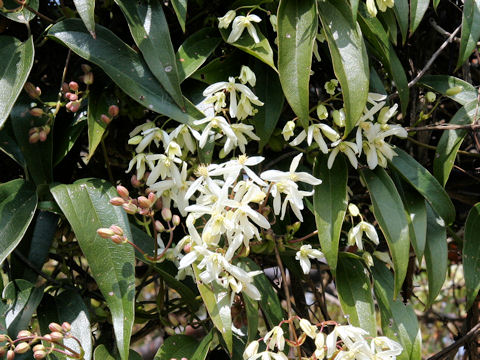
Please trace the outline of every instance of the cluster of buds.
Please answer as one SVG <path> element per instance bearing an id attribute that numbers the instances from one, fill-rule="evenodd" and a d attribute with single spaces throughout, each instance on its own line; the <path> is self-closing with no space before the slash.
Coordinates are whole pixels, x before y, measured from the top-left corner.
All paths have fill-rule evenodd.
<path id="1" fill-rule="evenodd" d="M 38 127 L 34 127 L 29 130 L 29 143 L 33 144 L 38 142 L 38 141 L 42 142 L 46 141 L 47 137 L 50 132 L 51 129 L 49 125 L 45 125 Z"/>
<path id="2" fill-rule="evenodd" d="M 128 240 L 124 235 L 123 229 L 117 225 L 112 225 L 108 228 L 100 228 L 97 230 L 97 234 L 101 237 L 105 239 L 111 239 L 114 243 L 119 244 L 126 243 Z"/>
<path id="3" fill-rule="evenodd" d="M 101 119 L 104 124 L 108 125 L 113 119 L 113 118 L 117 117 L 119 113 L 119 109 L 118 106 L 114 105 L 111 105 L 108 109 L 108 115 L 104 114 L 101 115 Z"/>
<path id="4" fill-rule="evenodd" d="M 90 66 L 86 64 L 82 64 L 81 67 L 84 74 L 81 78 L 84 83 L 84 84 L 89 85 L 93 84 L 94 78 L 93 74 L 91 70 L 92 70 Z"/>
<path id="5" fill-rule="evenodd" d="M 126 213 L 132 215 L 137 214 L 145 216 L 153 216 L 155 210 L 161 209 L 161 200 L 159 200 L 153 192 L 149 192 L 147 196 L 140 196 L 137 198 L 131 198 L 129 195 L 129 191 L 123 186 L 118 184 L 117 189 L 118 197 L 115 197 L 110 200 L 110 203 L 115 206 L 122 206 Z"/>
<path id="6" fill-rule="evenodd" d="M 63 83 L 62 87 L 62 91 L 65 99 L 69 100 L 69 101 L 66 105 L 67 110 L 71 112 L 76 112 L 79 110 L 81 103 L 81 99 L 79 99 L 79 95 L 81 95 L 81 92 L 79 92 L 79 85 L 76 81 L 72 81 L 69 83 Z"/>
<path id="7" fill-rule="evenodd" d="M 50 323 L 49 326 L 50 333 L 43 336 L 31 332 L 27 330 L 23 330 L 19 332 L 15 340 L 11 339 L 7 334 L 0 334 L 0 342 L 6 342 L 7 344 L 0 348 L 0 357 L 6 356 L 6 360 L 11 360 L 15 359 L 16 354 L 24 354 L 31 350 L 33 351 L 33 359 L 43 359 L 45 358 L 54 351 L 65 355 L 70 358 L 79 359 L 83 358 L 84 352 L 78 339 L 71 334 L 71 326 L 68 322 L 64 322 L 62 325 L 55 323 Z M 62 341 L 65 338 L 72 338 L 77 342 L 80 348 L 80 353 L 63 344 Z M 48 343 L 51 345 L 43 345 L 40 341 L 44 343 Z"/>
<path id="8" fill-rule="evenodd" d="M 37 85 L 37 87 L 33 84 L 30 82 L 26 82 L 24 86 L 24 89 L 31 98 L 35 99 L 39 99 L 41 95 L 41 90 Z"/>

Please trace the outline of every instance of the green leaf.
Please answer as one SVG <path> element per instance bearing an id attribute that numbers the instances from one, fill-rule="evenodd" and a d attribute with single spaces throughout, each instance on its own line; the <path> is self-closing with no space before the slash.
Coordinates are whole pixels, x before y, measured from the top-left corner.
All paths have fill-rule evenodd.
<path id="1" fill-rule="evenodd" d="M 313 175 L 322 180 L 321 184 L 314 187 L 315 190 L 313 200 L 315 217 L 321 249 L 325 256 L 329 265 L 331 271 L 335 274 L 337 264 L 339 243 L 341 231 L 347 207 L 347 191 L 348 169 L 344 157 L 339 157 L 334 163 L 332 169 L 328 169 L 327 164 L 328 156 L 322 154 L 317 157 L 314 164 L 313 171 Z"/>
<path id="2" fill-rule="evenodd" d="M 85 106 L 82 106 L 78 112 L 73 117 L 70 122 L 66 119 L 62 119 L 62 121 L 56 122 L 55 127 L 53 145 L 53 166 L 58 165 L 65 157 L 73 147 L 82 132 L 83 128 L 87 125 L 87 111 L 85 110 Z"/>
<path id="3" fill-rule="evenodd" d="M 133 38 L 153 74 L 167 92 L 180 107 L 184 108 L 184 103 L 180 86 L 179 76 L 176 63 L 175 52 L 170 37 L 168 24 L 163 11 L 162 5 L 159 0 L 151 0 L 147 2 L 136 2 L 129 0 L 115 0 L 127 19 L 128 25 Z"/>
<path id="4" fill-rule="evenodd" d="M 216 82 L 224 81 L 228 81 L 228 77 L 234 74 L 239 74 L 242 64 L 240 60 L 239 53 L 235 51 L 231 53 L 221 57 L 216 58 L 203 67 L 199 69 L 191 75 L 191 78 L 208 84 L 212 84 Z"/>
<path id="5" fill-rule="evenodd" d="M 388 8 L 386 12 L 381 12 L 377 14 L 384 25 L 385 31 L 387 31 L 390 40 L 394 46 L 397 46 L 398 34 L 397 22 L 394 13 L 394 9 L 389 9 Z"/>
<path id="6" fill-rule="evenodd" d="M 96 40 L 92 38 L 79 19 L 68 19 L 54 25 L 47 34 L 63 43 L 78 55 L 96 64 L 128 95 L 141 104 L 151 110 L 170 117 L 177 121 L 184 123 L 190 123 L 204 116 L 185 98 L 186 112 L 182 111 L 163 88 L 161 84 L 155 80 L 154 76 L 139 55 L 109 30 L 101 26 L 96 25 Z"/>
<path id="7" fill-rule="evenodd" d="M 318 31 L 318 19 L 317 14 L 316 1 L 304 0 L 293 1 L 287 0 L 281 0 L 279 5 L 277 18 L 278 20 L 278 69 L 280 81 L 286 98 L 291 107 L 299 119 L 304 128 L 308 127 L 310 118 L 309 113 L 309 87 L 313 47 Z"/>
<path id="8" fill-rule="evenodd" d="M 467 303 L 466 307 L 467 309 L 471 307 L 480 289 L 480 237 L 477 235 L 480 234 L 480 203 L 478 203 L 473 206 L 468 215 L 465 225 L 465 231 L 462 255 L 466 290 L 467 294 Z"/>
<path id="9" fill-rule="evenodd" d="M 448 266 L 448 253 L 446 233 L 445 222 L 441 217 L 437 215 L 430 205 L 427 204 L 427 237 L 424 256 L 425 257 L 428 281 L 428 296 L 425 307 L 427 309 L 431 306 L 439 293 L 444 283 Z"/>
<path id="10" fill-rule="evenodd" d="M 205 360 L 209 350 L 214 338 L 214 330 L 211 330 L 202 340 L 197 346 L 195 351 L 193 355 L 191 356 L 190 360 Z"/>
<path id="11" fill-rule="evenodd" d="M 181 82 L 192 75 L 207 59 L 213 52 L 221 42 L 221 38 L 217 36 L 218 32 L 211 28 L 204 28 L 189 36 L 179 48 L 176 54 L 176 57 L 179 80 Z"/>
<path id="12" fill-rule="evenodd" d="M 185 29 L 187 10 L 187 0 L 171 0 L 172 4 L 178 20 L 183 32 L 185 33 Z"/>
<path id="13" fill-rule="evenodd" d="M 353 21 L 356 22 L 357 20 L 357 15 L 359 4 L 359 0 L 350 0 L 350 4 L 352 15 Z"/>
<path id="14" fill-rule="evenodd" d="M 14 0 L 4 0 L 4 9 L 10 10 L 14 10 L 18 9 L 18 11 L 10 12 L 2 12 L 0 9 L 0 15 L 2 15 L 13 21 L 20 23 L 26 24 L 30 22 L 31 20 L 35 18 L 36 14 L 32 12 L 26 8 L 21 6 Z M 39 0 L 28 0 L 28 6 L 37 11 L 38 11 L 39 7 Z"/>
<path id="15" fill-rule="evenodd" d="M 0 150 L 2 151 L 19 165 L 25 169 L 26 165 L 25 159 L 19 147 L 14 138 L 15 137 L 12 126 L 10 120 L 4 124 L 6 125 L 0 131 Z"/>
<path id="16" fill-rule="evenodd" d="M 444 187 L 448 180 L 451 171 L 454 165 L 457 153 L 464 139 L 468 133 L 468 129 L 459 129 L 455 130 L 449 130 L 443 131 L 442 135 L 437 145 L 433 166 L 433 173 L 435 177 Z M 476 99 L 474 101 L 460 108 L 450 121 L 449 124 L 464 125 L 473 124 L 477 116 L 479 103 Z"/>
<path id="17" fill-rule="evenodd" d="M 35 213 L 38 200 L 35 187 L 21 179 L 17 179 L 0 185 L 0 265 L 17 246 L 23 237 Z"/>
<path id="18" fill-rule="evenodd" d="M 480 37 L 480 0 L 465 0 L 462 15 L 462 24 L 460 48 L 459 56 L 456 67 L 460 68 L 465 61 L 467 61 L 473 51 L 477 46 L 477 42 Z"/>
<path id="19" fill-rule="evenodd" d="M 417 317 L 411 304 L 405 304 L 399 299 L 393 301 L 393 293 L 394 281 L 392 275 L 385 265 L 376 259 L 374 259 L 375 265 L 371 269 L 374 280 L 374 289 L 381 316 L 381 321 L 383 334 L 388 337 L 399 342 L 402 346 L 403 350 L 401 354 L 397 356 L 398 360 L 421 360 L 421 351 L 422 339 Z"/>
<path id="20" fill-rule="evenodd" d="M 440 0 L 433 0 L 433 5 L 435 10 L 437 10 L 437 8 L 440 2 Z"/>
<path id="21" fill-rule="evenodd" d="M 127 216 L 123 210 L 110 204 L 109 200 L 117 195 L 115 189 L 105 181 L 96 179 L 80 180 L 71 185 L 58 185 L 51 188 L 52 194 L 71 225 L 84 255 L 87 260 L 93 275 L 104 297 L 111 312 L 113 325 L 119 352 L 122 359 L 128 359 L 128 352 L 134 317 L 134 303 L 135 289 L 134 266 L 135 262 L 133 248 L 128 244 L 116 244 L 109 240 L 103 239 L 95 232 L 99 228 L 105 228 L 115 224 L 121 227 L 128 239 L 132 239 Z"/>
<path id="22" fill-rule="evenodd" d="M 372 202 L 374 215 L 378 222 L 388 244 L 394 265 L 395 275 L 395 279 L 394 298 L 398 295 L 406 275 L 409 258 L 409 250 L 410 246 L 409 239 L 409 231 L 407 218 L 401 199 L 393 182 L 383 168 L 377 167 L 374 171 L 366 169 L 360 171 L 369 191 Z"/>
<path id="23" fill-rule="evenodd" d="M 105 346 L 105 345 L 101 344 L 95 348 L 94 355 L 94 360 L 117 360 L 119 356 L 112 356 Z M 128 359 L 131 360 L 142 360 L 142 358 L 138 353 L 133 350 L 130 350 L 128 355 Z"/>
<path id="24" fill-rule="evenodd" d="M 424 16 L 428 8 L 430 0 L 410 0 L 410 25 L 409 29 L 411 34 L 413 34 L 417 28 Z"/>
<path id="25" fill-rule="evenodd" d="M 268 143 L 273 132 L 277 124 L 283 109 L 284 101 L 284 97 L 280 81 L 277 73 L 260 62 L 255 62 L 254 70 L 257 80 L 255 88 L 255 93 L 264 104 L 265 105 L 257 107 L 258 111 L 252 118 L 255 130 L 255 134 L 260 138 L 259 145 L 259 152 Z"/>
<path id="26" fill-rule="evenodd" d="M 408 34 L 409 16 L 409 0 L 396 0 L 394 3 L 394 10 L 400 29 L 402 36 L 402 43 L 405 43 Z"/>
<path id="27" fill-rule="evenodd" d="M 465 105 L 473 101 L 477 100 L 478 95 L 478 91 L 469 83 L 453 76 L 445 75 L 424 75 L 418 83 L 440 93 L 461 104 L 461 105 Z M 463 88 L 463 90 L 455 95 L 447 95 L 447 89 L 459 86 Z"/>
<path id="28" fill-rule="evenodd" d="M 87 0 L 73 0 L 75 6 L 78 13 L 79 13 L 80 17 L 87 29 L 89 31 L 93 38 L 96 38 L 95 29 L 95 19 L 94 17 L 95 1 Z"/>
<path id="29" fill-rule="evenodd" d="M 34 58 L 34 54 L 33 37 L 29 37 L 29 39 L 23 43 L 13 37 L 7 36 L 0 36 L 0 57 L 2 60 L 0 63 L 0 129 L 2 128 L 20 93 L 27 79 L 32 67 Z"/>
<path id="30" fill-rule="evenodd" d="M 370 280 L 365 271 L 362 261 L 356 257 L 342 253 L 338 262 L 335 282 L 343 313 L 349 317 L 349 322 L 353 325 L 361 328 L 368 332 L 370 336 L 375 337 L 377 333 L 376 328 L 375 311 Z"/>
<path id="31" fill-rule="evenodd" d="M 249 298 L 248 296 L 244 295 L 243 297 L 243 301 L 245 305 L 246 314 L 247 318 L 247 331 L 248 337 L 247 342 L 249 343 L 257 338 L 259 318 L 259 311 L 258 302 Z"/>
<path id="32" fill-rule="evenodd" d="M 199 345 L 199 343 L 193 337 L 185 335 L 175 335 L 165 339 L 165 341 L 162 345 L 158 350 L 153 360 L 169 360 L 173 358 L 178 359 L 185 358 L 190 359 Z"/>
<path id="33" fill-rule="evenodd" d="M 246 30 L 245 30 L 240 38 L 236 42 L 229 44 L 255 57 L 262 61 L 268 65 L 276 71 L 275 65 L 273 59 L 273 51 L 267 38 L 263 34 L 260 30 L 257 25 L 254 25 L 259 39 L 259 43 L 256 43 Z M 230 29 L 219 29 L 223 39 L 226 42 L 230 33 Z"/>
<path id="34" fill-rule="evenodd" d="M 350 12 L 346 3 L 341 1 L 328 0 L 318 2 L 319 13 L 330 51 L 335 74 L 341 85 L 346 114 L 346 135 L 352 130 L 356 123 L 363 113 L 367 99 L 369 87 L 369 72 L 368 57 L 360 28 L 358 24 L 354 23 Z"/>
<path id="35" fill-rule="evenodd" d="M 452 223 L 455 219 L 455 208 L 448 195 L 435 178 L 419 163 L 403 150 L 396 148 L 395 151 L 397 154 L 390 163 L 401 176 L 421 194 L 422 194 L 432 207 L 445 221 L 448 224 Z"/>

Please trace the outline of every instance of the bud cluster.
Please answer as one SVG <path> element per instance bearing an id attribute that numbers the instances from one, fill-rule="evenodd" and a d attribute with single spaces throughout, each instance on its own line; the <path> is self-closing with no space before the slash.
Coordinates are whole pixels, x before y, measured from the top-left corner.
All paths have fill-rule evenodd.
<path id="1" fill-rule="evenodd" d="M 63 83 L 62 88 L 63 95 L 65 99 L 70 100 L 66 105 L 67 110 L 74 113 L 78 111 L 81 105 L 82 100 L 81 98 L 82 92 L 79 91 L 79 85 L 76 81 L 72 81 L 68 83 Z"/>
<path id="2" fill-rule="evenodd" d="M 29 143 L 33 144 L 38 142 L 38 141 L 42 142 L 46 141 L 47 137 L 50 132 L 51 128 L 47 123 L 46 125 L 38 127 L 32 127 L 29 131 Z"/>
<path id="3" fill-rule="evenodd" d="M 136 198 L 131 198 L 127 189 L 123 185 L 118 185 L 117 188 L 118 197 L 115 197 L 110 200 L 110 203 L 115 206 L 120 206 L 124 209 L 127 214 L 133 215 L 137 214 L 145 216 L 153 216 L 156 210 L 161 209 L 161 200 L 152 192 L 148 192 L 147 196 L 142 195 Z"/>
<path id="4" fill-rule="evenodd" d="M 101 120 L 104 124 L 108 125 L 113 119 L 114 118 L 118 116 L 119 112 L 119 107 L 115 105 L 111 105 L 108 109 L 108 115 L 104 114 L 101 115 Z"/>
<path id="5" fill-rule="evenodd" d="M 126 243 L 128 240 L 124 235 L 123 229 L 117 225 L 112 225 L 108 228 L 100 228 L 97 230 L 97 234 L 101 237 L 105 239 L 111 239 L 114 243 L 119 244 Z"/>

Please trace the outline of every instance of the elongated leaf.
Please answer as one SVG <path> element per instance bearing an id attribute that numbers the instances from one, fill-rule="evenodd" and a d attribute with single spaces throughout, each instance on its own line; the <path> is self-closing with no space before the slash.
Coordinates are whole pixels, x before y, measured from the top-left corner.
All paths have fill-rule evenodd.
<path id="1" fill-rule="evenodd" d="M 280 81 L 286 98 L 291 107 L 299 119 L 304 128 L 307 128 L 309 124 L 309 87 L 313 47 L 318 31 L 318 21 L 316 5 L 316 1 L 305 0 L 293 1 L 285 0 L 281 0 L 279 5 L 277 18 L 278 20 L 278 68 Z"/>
<path id="2" fill-rule="evenodd" d="M 34 216 L 38 200 L 35 186 L 21 179 L 17 179 L 0 185 L 0 265 L 20 242 Z"/>
<path id="3" fill-rule="evenodd" d="M 168 337 L 163 344 L 159 349 L 156 354 L 154 360 L 169 360 L 173 358 L 179 359 L 184 358 L 190 359 L 199 345 L 197 341 L 193 337 L 185 335 L 173 335 L 175 336 Z"/>
<path id="4" fill-rule="evenodd" d="M 350 0 L 350 4 L 351 8 L 353 21 L 356 22 L 357 20 L 357 15 L 359 4 L 359 0 Z"/>
<path id="5" fill-rule="evenodd" d="M 95 21 L 94 17 L 95 1 L 87 0 L 73 0 L 75 5 L 76 9 L 80 16 L 87 29 L 94 38 L 96 37 L 95 30 Z"/>
<path id="6" fill-rule="evenodd" d="M 135 294 L 134 271 L 134 252 L 131 246 L 127 244 L 118 245 L 97 235 L 96 230 L 116 224 L 122 228 L 127 238 L 132 239 L 127 216 L 121 208 L 112 206 L 108 201 L 116 196 L 116 192 L 112 186 L 103 180 L 94 179 L 90 180 L 81 180 L 71 185 L 57 185 L 50 190 L 74 230 L 77 239 L 91 269 L 93 275 L 104 297 L 111 312 L 113 325 L 119 352 L 122 359 L 128 359 L 129 346 L 134 317 L 134 298 Z"/>
<path id="7" fill-rule="evenodd" d="M 457 68 L 460 68 L 463 63 L 468 60 L 469 57 L 477 45 L 477 42 L 480 38 L 480 0 L 465 0 L 462 15 L 462 27 L 461 34 L 460 51 L 458 60 L 457 64 Z"/>
<path id="8" fill-rule="evenodd" d="M 367 99 L 369 87 L 369 70 L 368 59 L 365 46 L 360 28 L 358 24 L 354 23 L 349 10 L 345 2 L 330 0 L 318 2 L 319 13 L 330 51 L 335 74 L 341 85 L 346 114 L 346 130 L 345 134 L 348 134 L 361 116 L 365 107 Z"/>
<path id="9" fill-rule="evenodd" d="M 198 345 L 194 353 L 191 357 L 190 359 L 193 360 L 205 360 L 209 350 L 211 344 L 212 344 L 214 337 L 214 330 L 211 330 L 202 340 Z"/>
<path id="10" fill-rule="evenodd" d="M 13 37 L 7 36 L 0 36 L 0 57 L 2 60 L 0 63 L 0 129 L 2 128 L 9 114 L 25 83 L 33 65 L 34 53 L 33 38 L 31 37 L 23 43 Z"/>
<path id="11" fill-rule="evenodd" d="M 0 130 L 0 150 L 2 151 L 19 165 L 25 169 L 26 165 L 25 159 L 18 145 L 15 140 L 15 135 L 14 135 L 12 126 L 10 121 L 6 121 L 4 128 Z"/>
<path id="12" fill-rule="evenodd" d="M 433 168 L 433 172 L 436 179 L 445 187 L 454 164 L 457 153 L 464 139 L 468 133 L 467 129 L 459 129 L 455 130 L 448 130 L 444 131 L 438 143 L 434 159 Z M 477 100 L 475 100 L 459 109 L 452 119 L 450 120 L 449 124 L 462 125 L 472 124 L 475 120 L 479 104 Z"/>
<path id="13" fill-rule="evenodd" d="M 68 19 L 54 25 L 49 31 L 48 35 L 60 41 L 77 54 L 101 67 L 124 92 L 135 100 L 149 109 L 172 118 L 180 122 L 189 123 L 203 116 L 188 100 L 184 99 L 186 111 L 181 110 L 159 83 L 138 54 L 109 30 L 101 26 L 96 25 L 96 41 L 91 37 L 79 19 Z"/>
<path id="14" fill-rule="evenodd" d="M 79 111 L 73 117 L 70 122 L 66 119 L 56 123 L 55 126 L 53 145 L 53 167 L 59 164 L 71 150 L 78 139 L 83 129 L 87 124 L 87 114 L 86 105 L 81 107 Z"/>
<path id="15" fill-rule="evenodd" d="M 115 0 L 126 17 L 130 31 L 135 42 L 154 76 L 162 85 L 167 92 L 180 107 L 184 108 L 184 103 L 181 90 L 174 49 L 170 37 L 168 25 L 163 10 L 162 5 L 159 0 L 151 0 L 147 2 L 136 2 L 128 0 Z"/>
<path id="16" fill-rule="evenodd" d="M 403 350 L 401 354 L 396 357 L 400 360 L 421 360 L 421 351 L 422 339 L 417 317 L 411 304 L 405 304 L 399 299 L 393 301 L 393 294 L 394 282 L 393 277 L 385 265 L 374 258 L 375 266 L 371 268 L 374 279 L 374 286 L 375 296 L 380 309 L 382 329 L 384 335 L 399 342 L 402 346 Z"/>
<path id="17" fill-rule="evenodd" d="M 370 280 L 366 274 L 362 261 L 355 257 L 351 256 L 347 256 L 342 254 L 339 258 L 335 281 L 338 294 L 342 309 L 345 315 L 349 316 L 349 321 L 352 325 L 360 327 L 368 332 L 370 336 L 376 337 L 376 330 L 375 311 Z"/>
<path id="18" fill-rule="evenodd" d="M 245 305 L 245 309 L 247 317 L 247 331 L 248 337 L 247 342 L 253 341 L 257 338 L 259 318 L 259 311 L 258 302 L 249 298 L 248 296 L 243 296 L 243 300 Z"/>
<path id="19" fill-rule="evenodd" d="M 423 85 L 446 96 L 462 105 L 465 105 L 473 101 L 477 100 L 478 96 L 478 91 L 472 85 L 465 81 L 460 79 L 453 76 L 445 75 L 424 75 L 419 82 L 419 84 Z M 447 95 L 447 90 L 451 88 L 458 87 L 456 86 L 464 88 L 458 93 L 454 95 Z"/>
<path id="20" fill-rule="evenodd" d="M 232 74 L 239 74 L 242 64 L 238 55 L 236 51 L 231 54 L 216 58 L 209 63 L 192 74 L 191 78 L 197 80 L 210 84 L 221 81 L 227 81 L 229 76 Z"/>
<path id="21" fill-rule="evenodd" d="M 432 207 L 427 204 L 427 239 L 425 249 L 425 257 L 428 281 L 428 296 L 425 308 L 428 309 L 433 303 L 440 291 L 445 280 L 448 264 L 448 253 L 446 233 L 445 222 L 441 217 L 436 214 Z"/>
<path id="22" fill-rule="evenodd" d="M 409 0 L 398 0 L 394 2 L 394 10 L 400 29 L 402 36 L 402 43 L 405 43 L 408 34 L 409 18 Z"/>
<path id="23" fill-rule="evenodd" d="M 384 25 L 384 27 L 386 30 L 389 36 L 390 41 L 391 41 L 394 46 L 397 46 L 398 34 L 397 22 L 394 14 L 394 10 L 388 8 L 386 12 L 381 12 L 377 15 L 380 19 Z"/>
<path id="24" fill-rule="evenodd" d="M 437 10 L 437 8 L 440 2 L 440 0 L 433 0 L 433 5 L 435 10 Z"/>
<path id="25" fill-rule="evenodd" d="M 187 0 L 171 0 L 172 4 L 178 20 L 183 32 L 185 33 L 185 29 L 187 10 Z"/>
<path id="26" fill-rule="evenodd" d="M 264 104 L 265 105 L 257 107 L 258 111 L 254 116 L 252 120 L 255 128 L 255 133 L 260 138 L 259 145 L 260 152 L 268 143 L 280 117 L 283 107 L 284 101 L 284 97 L 279 78 L 277 73 L 260 62 L 256 62 L 254 68 L 257 80 L 255 88 L 255 93 Z"/>
<path id="27" fill-rule="evenodd" d="M 211 28 L 204 28 L 189 36 L 179 48 L 176 54 L 179 81 L 181 82 L 192 75 L 207 59 L 221 42 L 221 38 L 214 35 L 219 34 Z"/>
<path id="28" fill-rule="evenodd" d="M 403 150 L 396 148 L 395 151 L 397 154 L 390 163 L 401 176 L 416 189 L 419 193 L 423 195 L 427 201 L 431 204 L 432 208 L 449 224 L 455 220 L 455 209 L 448 195 L 435 178 L 420 164 Z"/>
<path id="29" fill-rule="evenodd" d="M 25 7 L 20 6 L 15 0 L 4 0 L 4 8 L 8 10 L 18 10 L 11 12 L 6 12 L 0 11 L 0 15 L 7 17 L 7 18 L 16 22 L 26 24 L 35 18 L 36 14 Z M 39 0 L 29 0 L 28 3 L 29 7 L 37 11 L 38 11 L 39 7 Z"/>
<path id="30" fill-rule="evenodd" d="M 479 238 L 480 230 L 480 203 L 477 203 L 469 212 L 465 225 L 465 231 L 462 255 L 466 289 L 467 289 L 467 303 L 466 307 L 470 308 L 474 301 L 480 289 L 480 236 Z"/>
<path id="31" fill-rule="evenodd" d="M 383 168 L 377 167 L 374 171 L 368 170 L 361 170 L 361 174 L 368 188 L 372 202 L 374 214 L 383 233 L 388 244 L 394 265 L 395 275 L 394 298 L 398 295 L 406 275 L 409 257 L 409 250 L 408 223 L 402 202 L 393 182 Z"/>
<path id="32" fill-rule="evenodd" d="M 344 157 L 337 158 L 334 163 L 332 169 L 328 169 L 327 164 L 328 157 L 322 154 L 318 156 L 315 162 L 313 170 L 313 175 L 322 180 L 321 184 L 314 187 L 314 196 L 313 200 L 314 208 L 314 212 L 320 245 L 329 265 L 331 271 L 335 274 L 338 256 L 338 249 L 341 231 L 346 211 L 347 203 L 347 191 L 348 169 Z"/>
<path id="33" fill-rule="evenodd" d="M 101 344 L 95 348 L 94 355 L 94 360 L 116 360 L 119 358 L 117 357 L 112 356 L 105 346 L 105 345 Z M 128 359 L 131 360 L 142 360 L 142 358 L 138 353 L 133 350 L 130 350 Z"/>
<path id="34" fill-rule="evenodd" d="M 428 8 L 430 0 L 410 0 L 410 33 L 413 34 L 417 28 L 424 16 Z"/>

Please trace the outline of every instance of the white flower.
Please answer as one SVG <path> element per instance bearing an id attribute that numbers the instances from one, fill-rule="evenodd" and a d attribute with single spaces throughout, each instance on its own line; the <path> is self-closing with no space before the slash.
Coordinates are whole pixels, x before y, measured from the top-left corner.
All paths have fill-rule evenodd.
<path id="1" fill-rule="evenodd" d="M 316 335 L 314 343 L 315 342 L 316 349 L 314 353 L 317 359 L 323 359 L 325 356 L 325 334 L 321 332 L 320 332 Z"/>
<path id="2" fill-rule="evenodd" d="M 218 28 L 228 28 L 230 24 L 234 19 L 236 15 L 236 13 L 234 10 L 230 10 L 222 17 L 218 18 L 219 21 Z"/>
<path id="3" fill-rule="evenodd" d="M 312 249 L 312 246 L 308 244 L 309 245 L 302 245 L 300 249 L 296 254 L 296 255 L 295 259 L 300 261 L 300 264 L 305 275 L 309 273 L 311 268 L 311 264 L 310 259 L 320 259 L 324 257 L 324 255 L 321 251 L 314 249 Z"/>
<path id="4" fill-rule="evenodd" d="M 198 120 L 194 121 L 194 125 L 199 125 L 207 123 L 200 136 L 199 141 L 199 147 L 202 148 L 205 146 L 209 137 L 212 133 L 211 129 L 219 129 L 226 136 L 232 141 L 236 144 L 237 141 L 236 136 L 231 127 L 224 117 L 220 116 L 206 118 L 202 120 Z"/>
<path id="5" fill-rule="evenodd" d="M 248 66 L 242 65 L 240 73 L 239 79 L 242 84 L 246 84 L 248 82 L 250 86 L 254 87 L 256 83 L 256 77 L 254 73 Z"/>
<path id="6" fill-rule="evenodd" d="M 290 120 L 285 125 L 282 130 L 282 134 L 286 142 L 287 141 L 288 141 L 290 137 L 294 135 L 295 123 L 294 121 Z"/>
<path id="7" fill-rule="evenodd" d="M 313 339 L 315 339 L 317 335 L 317 327 L 311 324 L 309 320 L 305 319 L 302 318 L 299 323 L 299 325 L 300 327 L 307 336 Z"/>
<path id="8" fill-rule="evenodd" d="M 275 326 L 272 330 L 267 333 L 264 338 L 264 341 L 267 345 L 267 349 L 271 349 L 273 350 L 275 346 L 277 346 L 279 351 L 283 351 L 285 344 L 284 332 L 282 328 L 279 326 Z"/>
<path id="9" fill-rule="evenodd" d="M 252 357 L 257 354 L 259 346 L 259 342 L 255 340 L 256 341 L 252 341 L 245 349 L 243 355 L 243 359 L 246 360 Z"/>
<path id="10" fill-rule="evenodd" d="M 403 349 L 401 345 L 385 336 L 376 337 L 371 340 L 370 347 L 371 352 L 373 353 L 376 359 L 381 360 L 392 360 L 402 353 Z"/>
<path id="11" fill-rule="evenodd" d="M 313 124 L 308 127 L 308 131 L 302 130 L 299 135 L 289 144 L 293 146 L 299 145 L 307 137 L 307 143 L 310 147 L 313 139 L 317 143 L 320 149 L 324 154 L 328 153 L 328 146 L 323 138 L 322 133 L 330 140 L 334 142 L 338 140 L 340 136 L 334 129 L 329 126 L 325 124 Z"/>
<path id="12" fill-rule="evenodd" d="M 245 146 L 249 143 L 245 135 L 249 136 L 253 140 L 258 141 L 261 139 L 253 133 L 254 126 L 240 123 L 238 124 L 232 124 L 231 127 L 236 136 L 237 140 L 237 144 L 236 144 L 242 153 L 245 153 L 246 149 Z M 234 142 L 228 137 L 224 145 L 223 151 L 223 155 L 227 155 L 232 150 L 235 148 Z"/>
<path id="13" fill-rule="evenodd" d="M 150 174 L 147 179 L 146 185 L 149 186 L 155 183 L 159 179 L 157 178 L 165 179 L 172 176 L 173 171 L 174 167 L 178 172 L 178 170 L 175 164 L 183 162 L 177 158 L 171 158 L 163 154 L 151 154 L 146 156 L 147 162 L 151 170 Z M 157 161 L 156 165 L 153 161 Z"/>
<path id="14" fill-rule="evenodd" d="M 364 337 L 369 333 L 360 328 L 350 325 L 337 325 L 330 334 L 326 337 L 327 354 L 327 358 L 331 358 L 337 350 L 337 339 L 339 336 L 348 350 L 352 350 L 356 348 L 356 343 L 360 343 L 362 346 L 366 343 Z"/>
<path id="15" fill-rule="evenodd" d="M 261 18 L 253 14 L 245 16 L 237 16 L 233 21 L 232 30 L 227 40 L 228 43 L 232 43 L 238 40 L 241 36 L 246 27 L 250 35 L 253 39 L 255 43 L 259 43 L 260 41 L 257 34 L 256 30 L 252 22 L 260 23 Z"/>
<path id="16" fill-rule="evenodd" d="M 242 170 L 247 174 L 249 178 L 259 185 L 264 186 L 267 184 L 260 178 L 248 167 L 257 165 L 264 160 L 264 157 L 259 156 L 255 156 L 249 157 L 243 154 L 236 159 L 233 159 L 225 163 L 223 167 L 219 167 L 211 172 L 211 175 L 215 176 L 219 175 L 223 175 L 226 181 L 232 182 L 236 180 Z"/>
<path id="17" fill-rule="evenodd" d="M 303 153 L 301 153 L 295 156 L 290 165 L 289 172 L 284 172 L 276 170 L 267 170 L 261 174 L 261 178 L 268 181 L 277 182 L 287 181 L 296 182 L 300 181 L 307 183 L 311 185 L 317 185 L 321 184 L 321 180 L 316 178 L 310 174 L 306 172 L 295 172 L 303 155 Z"/>
<path id="18" fill-rule="evenodd" d="M 336 157 L 339 152 L 342 152 L 346 154 L 350 162 L 354 168 L 358 168 L 358 162 L 355 154 L 359 152 L 356 144 L 351 142 L 345 141 L 340 141 L 335 142 L 330 145 L 335 148 L 331 152 L 328 159 L 327 164 L 328 170 L 332 167 Z"/>
<path id="19" fill-rule="evenodd" d="M 172 131 L 169 135 L 171 139 L 175 139 L 176 141 L 182 148 L 185 147 L 193 154 L 196 149 L 196 144 L 191 134 L 192 133 L 194 137 L 200 137 L 197 131 L 188 126 L 184 124 L 180 124 L 179 126 Z"/>
<path id="20" fill-rule="evenodd" d="M 142 153 L 138 153 L 140 154 L 135 155 L 129 163 L 129 167 L 126 171 L 126 173 L 130 172 L 133 168 L 134 165 L 136 165 L 136 173 L 138 180 L 142 179 L 145 173 L 146 168 L 145 164 L 146 162 L 146 155 Z"/>
<path id="21" fill-rule="evenodd" d="M 224 92 L 220 91 L 215 93 L 209 97 L 205 100 L 205 104 L 213 104 L 215 113 L 217 113 L 221 111 L 225 106 L 226 108 L 226 97 Z"/>
<path id="22" fill-rule="evenodd" d="M 374 0 L 366 0 L 366 4 L 368 13 L 373 17 L 376 17 L 377 13 L 377 8 L 376 8 Z"/>
<path id="23" fill-rule="evenodd" d="M 361 221 L 361 222 L 351 229 L 348 234 L 348 244 L 351 245 L 356 244 L 359 250 L 363 250 L 363 243 L 362 241 L 364 231 L 367 236 L 374 244 L 378 245 L 379 243 L 378 235 L 373 225 L 365 221 Z"/>

